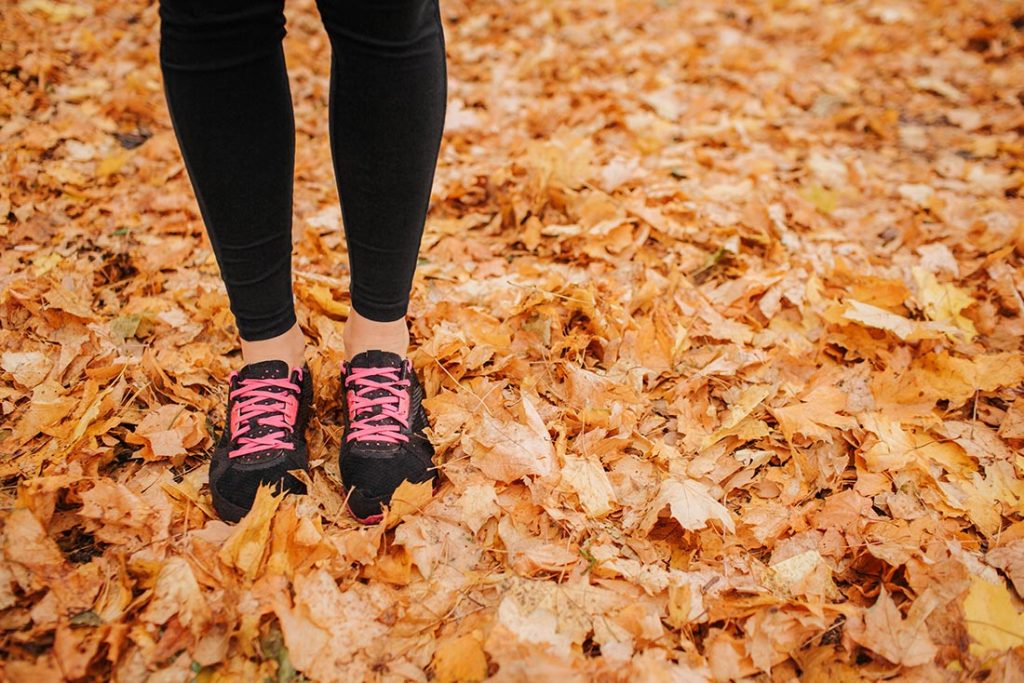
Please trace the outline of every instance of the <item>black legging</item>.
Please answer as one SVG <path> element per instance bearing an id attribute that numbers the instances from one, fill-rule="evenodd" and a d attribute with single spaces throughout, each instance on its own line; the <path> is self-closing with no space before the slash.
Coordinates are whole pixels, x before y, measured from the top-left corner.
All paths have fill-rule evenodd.
<path id="1" fill-rule="evenodd" d="M 294 119 L 282 44 L 285 32 L 282 0 L 161 0 L 161 63 L 170 115 L 243 340 L 256 341 L 280 335 L 295 324 L 291 277 L 291 233 L 294 154 Z M 360 315 L 381 322 L 401 319 L 406 313 L 443 127 L 447 92 L 444 42 L 437 0 L 318 0 L 318 8 L 331 40 L 330 138 L 350 260 L 352 305 Z"/>

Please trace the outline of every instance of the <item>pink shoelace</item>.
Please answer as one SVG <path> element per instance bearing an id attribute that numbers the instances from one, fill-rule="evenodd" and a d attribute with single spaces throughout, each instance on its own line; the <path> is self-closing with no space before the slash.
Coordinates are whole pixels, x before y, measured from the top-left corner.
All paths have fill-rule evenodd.
<path id="1" fill-rule="evenodd" d="M 294 450 L 294 444 L 286 440 L 287 435 L 294 431 L 299 405 L 298 397 L 291 392 L 301 393 L 301 389 L 290 379 L 246 379 L 241 381 L 239 388 L 229 394 L 234 403 L 230 417 L 231 436 L 239 444 L 227 454 L 232 458 L 272 449 Z M 254 423 L 261 426 L 275 428 L 265 434 L 252 437 L 246 437 Z M 270 391 L 273 387 L 291 390 L 287 392 Z"/>
<path id="2" fill-rule="evenodd" d="M 350 429 L 346 441 L 361 439 L 397 443 L 408 442 L 409 438 L 401 430 L 409 427 L 409 380 L 398 379 L 402 368 L 383 367 L 377 368 L 349 368 L 346 381 L 348 406 L 350 413 Z M 381 406 L 379 412 L 362 417 L 357 417 L 377 406 Z M 386 393 L 372 399 L 369 394 L 382 389 Z"/>

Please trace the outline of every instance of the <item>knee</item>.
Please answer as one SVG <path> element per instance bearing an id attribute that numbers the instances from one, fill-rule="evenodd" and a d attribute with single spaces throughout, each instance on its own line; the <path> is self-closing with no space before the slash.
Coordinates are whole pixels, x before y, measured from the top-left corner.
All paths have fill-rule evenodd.
<path id="1" fill-rule="evenodd" d="M 256 59 L 279 47 L 285 32 L 285 19 L 282 0 L 160 0 L 160 60 L 164 68 L 199 71 L 222 69 Z"/>
<path id="2" fill-rule="evenodd" d="M 376 51 L 399 52 L 416 47 L 424 41 L 434 39 L 440 29 L 437 0 L 316 0 L 325 26 L 333 41 L 338 40 Z"/>

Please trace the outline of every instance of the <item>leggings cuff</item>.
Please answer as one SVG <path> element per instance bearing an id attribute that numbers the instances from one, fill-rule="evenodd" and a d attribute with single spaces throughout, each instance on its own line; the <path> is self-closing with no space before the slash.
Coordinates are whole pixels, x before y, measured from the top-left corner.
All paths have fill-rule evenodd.
<path id="1" fill-rule="evenodd" d="M 261 320 L 257 322 L 243 320 L 236 317 L 236 323 L 241 339 L 248 342 L 263 341 L 284 334 L 296 324 L 297 320 L 293 306 L 284 315 L 278 316 L 270 320 Z"/>
<path id="2" fill-rule="evenodd" d="M 400 304 L 383 305 L 367 302 L 357 295 L 353 294 L 352 299 L 352 308 L 361 316 L 369 320 L 377 322 L 393 322 L 401 319 L 405 317 L 408 311 L 408 301 Z"/>

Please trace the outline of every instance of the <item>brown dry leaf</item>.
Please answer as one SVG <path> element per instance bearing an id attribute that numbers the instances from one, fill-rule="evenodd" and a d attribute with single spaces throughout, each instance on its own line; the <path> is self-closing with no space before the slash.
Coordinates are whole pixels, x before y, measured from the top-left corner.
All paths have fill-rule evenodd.
<path id="1" fill-rule="evenodd" d="M 529 476 L 547 477 L 553 471 L 555 455 L 554 447 L 544 423 L 531 400 L 525 393 L 519 403 L 522 422 L 501 422 L 488 413 L 483 416 L 480 426 L 469 433 L 471 446 L 465 448 L 471 455 L 472 462 L 487 476 L 500 482 L 510 482 Z"/>
<path id="2" fill-rule="evenodd" d="M 52 361 L 43 353 L 36 351 L 29 352 L 4 352 L 0 358 L 0 368 L 10 373 L 16 382 L 26 388 L 33 388 L 42 382 L 47 376 L 52 368 Z"/>
<path id="3" fill-rule="evenodd" d="M 8 562 L 15 563 L 24 567 L 28 573 L 14 573 L 23 586 L 31 585 L 37 580 L 55 577 L 61 573 L 64 567 L 64 558 L 56 544 L 48 535 L 36 517 L 28 509 L 18 508 L 7 515 L 3 527 L 3 539 L 4 555 Z"/>
<path id="4" fill-rule="evenodd" d="M 92 487 L 81 494 L 83 508 L 77 513 L 85 519 L 87 528 L 99 539 L 108 543 L 135 546 L 166 536 L 170 520 L 166 511 L 157 509 L 123 485 L 102 478 L 94 481 Z"/>
<path id="5" fill-rule="evenodd" d="M 296 577 L 294 584 L 295 597 L 294 606 L 279 604 L 274 610 L 280 620 L 289 658 L 293 665 L 308 677 L 324 683 L 363 680 L 370 674 L 370 661 L 359 653 L 380 642 L 387 632 L 387 627 L 377 619 L 389 604 L 380 587 L 366 587 L 356 583 L 345 591 L 340 591 L 334 579 L 326 572 L 321 570 Z"/>
<path id="6" fill-rule="evenodd" d="M 838 601 L 842 596 L 834 582 L 831 570 L 817 550 L 808 550 L 771 565 L 765 584 L 782 597 L 805 596 L 821 600 Z"/>
<path id="7" fill-rule="evenodd" d="M 1024 440 L 1024 397 L 1018 397 L 1011 405 L 1007 411 L 999 428 L 999 435 L 1006 439 L 1020 439 Z"/>
<path id="8" fill-rule="evenodd" d="M 870 327 L 887 331 L 892 333 L 897 337 L 905 341 L 919 341 L 929 339 L 939 339 L 945 334 L 953 336 L 958 335 L 959 331 L 956 327 L 944 323 L 914 321 L 872 305 L 851 299 L 846 301 L 847 309 L 843 314 L 844 319 Z"/>
<path id="9" fill-rule="evenodd" d="M 78 407 L 76 399 L 66 395 L 66 390 L 56 382 L 46 381 L 37 385 L 33 390 L 30 404 L 28 409 L 14 426 L 13 435 L 15 439 L 24 441 L 40 433 L 56 436 L 68 431 L 63 421 Z"/>
<path id="10" fill-rule="evenodd" d="M 173 404 L 165 404 L 146 416 L 133 432 L 125 436 L 127 442 L 143 446 L 136 454 L 143 459 L 151 461 L 165 459 L 169 459 L 178 464 L 182 462 L 190 449 L 202 443 L 208 436 L 200 418 L 184 406 Z"/>
<path id="11" fill-rule="evenodd" d="M 172 557 L 164 561 L 156 578 L 153 597 L 140 617 L 144 621 L 158 625 L 165 625 L 172 617 L 177 616 L 181 624 L 197 635 L 203 631 L 210 616 L 211 608 L 201 590 L 190 565 L 184 558 Z"/>
<path id="12" fill-rule="evenodd" d="M 1012 583 L 1018 595 L 1024 599 L 1024 540 L 1017 539 L 1002 546 L 994 548 L 987 553 L 986 560 L 989 564 L 1004 571 Z"/>
<path id="13" fill-rule="evenodd" d="M 336 549 L 325 537 L 320 515 L 316 513 L 309 514 L 309 508 L 305 506 L 306 514 L 299 514 L 295 500 L 286 497 L 273 520 L 270 553 L 266 565 L 266 574 L 283 574 L 291 578 L 297 573 L 305 571 L 336 554 Z"/>
<path id="14" fill-rule="evenodd" d="M 495 488 L 493 483 L 488 482 L 468 485 L 458 500 L 462 514 L 461 521 L 465 524 L 476 534 L 485 523 L 500 512 Z"/>
<path id="15" fill-rule="evenodd" d="M 960 406 L 975 396 L 977 391 L 992 391 L 1002 387 L 1017 385 L 1024 381 L 1024 359 L 1021 354 L 1003 353 L 976 355 L 970 358 L 960 358 L 944 352 L 924 356 L 896 386 L 891 388 L 880 383 L 875 395 L 899 403 L 949 401 L 952 406 Z"/>
<path id="16" fill-rule="evenodd" d="M 692 479 L 683 479 L 669 478 L 662 482 L 658 493 L 638 528 L 643 533 L 649 532 L 662 512 L 667 508 L 671 517 L 676 520 L 683 529 L 694 531 L 706 528 L 711 520 L 716 520 L 729 532 L 735 532 L 735 525 L 728 510 L 710 495 L 710 489 L 702 482 Z"/>
<path id="17" fill-rule="evenodd" d="M 838 413 L 846 410 L 847 396 L 837 387 L 823 384 L 815 387 L 796 404 L 770 409 L 771 413 L 775 416 L 787 441 L 791 441 L 794 435 L 798 434 L 815 439 L 832 442 L 832 435 L 826 427 L 842 429 L 851 429 L 856 423 L 855 419 Z"/>
<path id="18" fill-rule="evenodd" d="M 499 523 L 498 533 L 507 551 L 509 565 L 521 575 L 529 576 L 539 572 L 558 572 L 566 570 L 579 561 L 580 555 L 569 542 L 537 537 L 521 529 L 508 517 L 502 517 Z"/>
<path id="19" fill-rule="evenodd" d="M 601 517 L 611 512 L 616 504 L 615 494 L 608 479 L 607 474 L 603 466 L 595 460 L 590 458 L 579 458 L 567 456 L 561 468 L 561 483 L 577 494 L 582 507 L 588 515 L 593 518 Z"/>
<path id="20" fill-rule="evenodd" d="M 913 606 L 905 620 L 887 591 L 883 589 L 874 605 L 863 612 L 853 614 L 847 622 L 846 631 L 854 641 L 884 657 L 890 662 L 907 666 L 917 666 L 931 661 L 937 653 L 937 648 L 930 636 L 924 622 L 928 615 L 921 610 L 915 610 Z"/>

